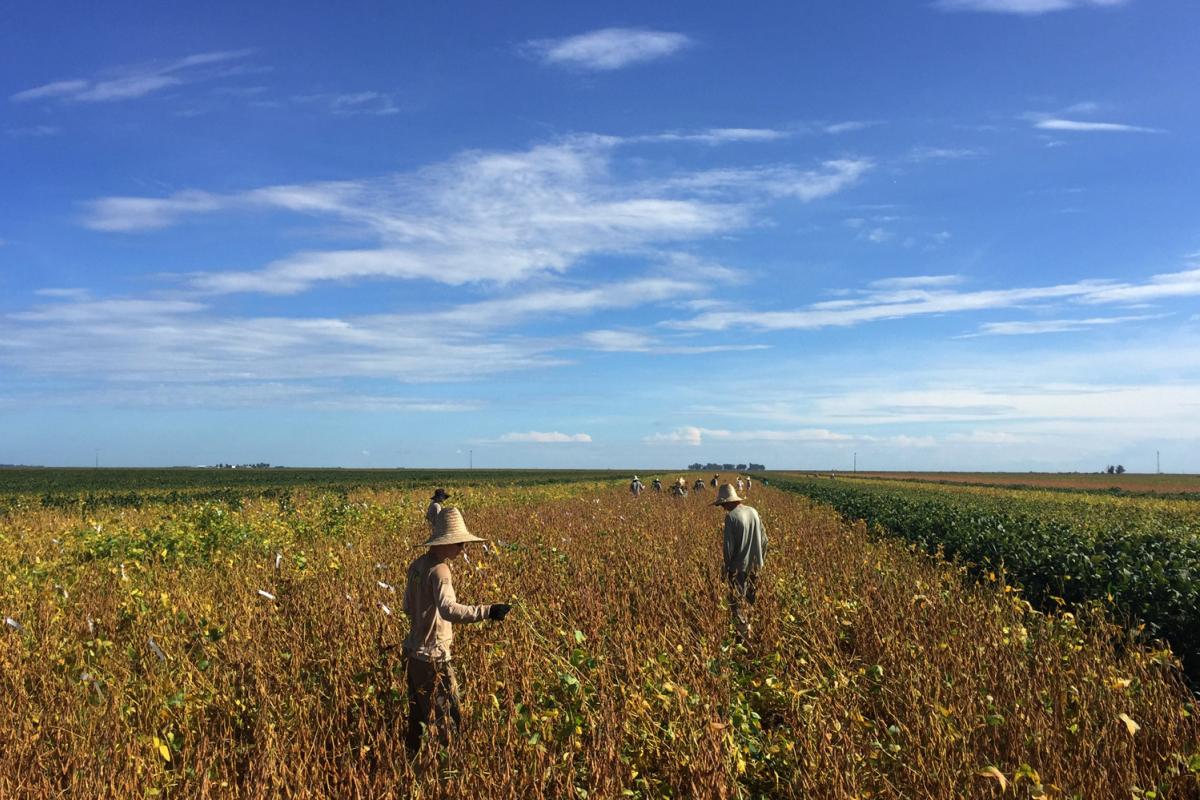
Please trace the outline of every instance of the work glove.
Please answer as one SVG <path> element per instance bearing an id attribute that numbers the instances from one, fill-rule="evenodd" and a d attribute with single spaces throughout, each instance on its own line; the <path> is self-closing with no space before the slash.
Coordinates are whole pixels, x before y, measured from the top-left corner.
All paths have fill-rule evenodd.
<path id="1" fill-rule="evenodd" d="M 511 610 L 512 606 L 510 604 L 499 603 L 495 604 L 491 604 L 489 608 L 488 617 L 489 619 L 497 621 L 502 621 Z"/>

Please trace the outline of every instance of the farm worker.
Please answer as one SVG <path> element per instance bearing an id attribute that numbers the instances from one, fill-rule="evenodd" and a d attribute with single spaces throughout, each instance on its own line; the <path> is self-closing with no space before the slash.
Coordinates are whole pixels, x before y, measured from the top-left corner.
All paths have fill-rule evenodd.
<path id="1" fill-rule="evenodd" d="M 403 609 L 411 622 L 411 630 L 403 644 L 407 665 L 407 687 L 409 703 L 409 722 L 406 740 L 407 749 L 414 753 L 419 747 L 423 730 L 435 731 L 439 740 L 444 744 L 461 721 L 456 674 L 451 663 L 452 625 L 477 622 L 487 619 L 502 621 L 512 608 L 509 604 L 467 605 L 458 603 L 453 586 L 449 562 L 460 555 L 468 543 L 485 541 L 469 532 L 458 508 L 445 508 L 438 513 L 431 538 L 419 546 L 429 548 L 428 552 L 414 561 L 408 569 Z"/>
<path id="2" fill-rule="evenodd" d="M 686 496 L 687 492 L 685 481 L 683 477 L 677 479 L 676 483 L 672 485 L 671 492 L 673 496 L 678 497 Z"/>
<path id="3" fill-rule="evenodd" d="M 749 607 L 755 603 L 758 574 L 763 565 L 767 549 L 767 534 L 756 510 L 744 504 L 733 485 L 726 483 L 720 487 L 717 499 L 713 504 L 722 506 L 726 511 L 723 536 L 723 553 L 725 578 L 728 584 L 731 614 L 740 640 L 745 641 L 750 635 Z"/>
<path id="4" fill-rule="evenodd" d="M 748 494 L 752 487 L 752 478 L 749 474 L 746 477 L 746 493 Z"/>
<path id="5" fill-rule="evenodd" d="M 644 487 L 638 476 L 634 475 L 630 485 L 630 490 L 633 496 L 635 497 L 639 496 Z"/>
<path id="6" fill-rule="evenodd" d="M 435 525 L 437 517 L 442 509 L 442 502 L 449 498 L 449 493 L 443 488 L 439 488 L 435 490 L 425 516 L 427 522 L 432 530 Z"/>
<path id="7" fill-rule="evenodd" d="M 737 479 L 736 486 L 738 493 L 742 493 L 744 488 L 744 483 L 743 479 L 740 475 Z"/>
<path id="8" fill-rule="evenodd" d="M 661 493 L 662 489 L 662 481 L 657 477 L 653 479 L 652 485 L 656 493 Z"/>
<path id="9" fill-rule="evenodd" d="M 720 483 L 719 478 L 719 474 L 714 474 L 713 478 L 711 479 L 710 484 L 713 489 L 717 489 Z"/>
<path id="10" fill-rule="evenodd" d="M 703 480 L 698 478 L 695 482 L 693 486 L 693 490 L 698 493 L 704 491 L 704 484 Z"/>

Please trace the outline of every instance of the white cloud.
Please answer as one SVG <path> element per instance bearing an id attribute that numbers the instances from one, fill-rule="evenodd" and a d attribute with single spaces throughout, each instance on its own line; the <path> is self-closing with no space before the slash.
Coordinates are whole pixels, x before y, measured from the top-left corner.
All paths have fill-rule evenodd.
<path id="1" fill-rule="evenodd" d="M 769 349 L 770 345 L 760 344 L 736 344 L 692 345 L 649 337 L 636 332 L 604 329 L 585 332 L 581 337 L 588 348 L 606 352 L 624 352 L 647 353 L 662 355 L 696 355 Z"/>
<path id="2" fill-rule="evenodd" d="M 643 438 L 643 442 L 649 444 L 680 444 L 690 446 L 701 446 L 706 439 L 721 441 L 799 442 L 852 442 L 856 437 L 823 429 L 771 430 L 750 430 L 736 431 L 724 429 L 713 429 L 694 426 L 685 426 L 669 432 L 652 434 Z"/>
<path id="3" fill-rule="evenodd" d="M 169 198 L 108 197 L 87 203 L 88 213 L 84 223 L 89 228 L 100 231 L 123 232 L 164 228 L 176 223 L 179 218 L 186 215 L 220 210 L 224 206 L 221 198 L 206 192 L 188 191 L 178 193 Z"/>
<path id="4" fill-rule="evenodd" d="M 1034 122 L 1034 128 L 1045 130 L 1076 132 L 1133 132 L 1156 133 L 1162 132 L 1161 130 L 1152 128 L 1125 124 L 1106 122 L 1082 121 L 1054 118 L 1045 118 Z"/>
<path id="5" fill-rule="evenodd" d="M 949 11 L 973 11 L 1018 14 L 1023 15 L 1038 15 L 1050 12 L 1093 7 L 1113 7 L 1125 4 L 1129 0 L 937 0 L 934 6 Z"/>
<path id="6" fill-rule="evenodd" d="M 392 94 L 375 91 L 362 91 L 349 93 L 327 93 L 296 96 L 292 98 L 295 103 L 317 107 L 335 115 L 348 116 L 360 115 L 377 116 L 385 116 L 399 113 L 401 109 L 397 104 Z"/>
<path id="7" fill-rule="evenodd" d="M 614 330 L 596 330 L 583 333 L 584 340 L 591 346 L 598 350 L 616 352 L 645 352 L 650 350 L 654 343 L 651 338 L 641 334 L 631 332 Z"/>
<path id="8" fill-rule="evenodd" d="M 701 446 L 703 438 L 703 432 L 700 428 L 688 426 L 664 433 L 657 433 L 644 437 L 642 441 L 648 444 L 678 444 L 690 446 Z"/>
<path id="9" fill-rule="evenodd" d="M 499 442 L 510 443 L 592 443 L 592 437 L 586 433 L 568 434 L 557 432 L 546 432 L 531 431 L 527 432 L 513 432 L 504 434 L 499 438 Z"/>
<path id="10" fill-rule="evenodd" d="M 691 39 L 683 33 L 623 28 L 605 28 L 566 38 L 534 40 L 527 43 L 525 47 L 545 64 L 567 66 L 597 71 L 613 70 L 669 56 L 691 44 Z"/>
<path id="11" fill-rule="evenodd" d="M 106 76 L 87 79 L 60 80 L 15 93 L 9 98 L 16 103 L 43 100 L 59 100 L 79 102 L 110 102 L 139 98 L 175 86 L 222 76 L 222 72 L 203 69 L 207 66 L 246 59 L 254 50 L 245 49 L 233 51 L 221 51 L 191 55 L 166 64 L 123 67 L 112 71 Z"/>
<path id="12" fill-rule="evenodd" d="M 9 317 L 22 321 L 68 323 L 77 323 L 93 321 L 113 321 L 171 317 L 180 314 L 197 313 L 206 308 L 199 302 L 180 300 L 125 299 L 89 300 L 40 306 L 28 311 L 10 313 Z"/>
<path id="13" fill-rule="evenodd" d="M 872 289 L 890 290 L 941 287 L 954 285 L 962 282 L 962 276 L 953 274 L 947 275 L 935 275 L 903 276 L 876 280 L 868 284 Z"/>
<path id="14" fill-rule="evenodd" d="M 959 160 L 980 157 L 986 153 L 982 150 L 977 148 L 955 147 L 942 147 L 920 146 L 912 149 L 908 155 L 908 160 L 913 162 L 934 161 Z"/>
<path id="15" fill-rule="evenodd" d="M 1078 332 L 1101 326 L 1121 324 L 1129 322 L 1164 318 L 1163 314 L 1135 315 L 1080 319 L 1039 320 L 1031 321 L 1014 321 L 986 323 L 981 326 L 979 332 L 967 336 L 1008 335 L 1027 335 L 1062 332 Z"/>
<path id="16" fill-rule="evenodd" d="M 826 133 L 834 135 L 844 133 L 854 132 L 862 130 L 882 124 L 881 122 L 873 121 L 845 121 L 837 123 L 827 124 L 821 129 Z"/>
<path id="17" fill-rule="evenodd" d="M 681 176 L 664 182 L 665 187 L 702 193 L 749 192 L 761 193 L 773 198 L 794 198 L 807 202 L 833 195 L 857 183 L 874 165 L 870 159 L 847 159 L 830 160 L 823 162 L 820 169 L 805 170 L 791 165 L 745 168 L 714 169 Z"/>
<path id="18" fill-rule="evenodd" d="M 871 166 L 866 159 L 828 161 L 813 171 L 789 165 L 686 173 L 654 182 L 621 182 L 613 177 L 613 148 L 620 141 L 602 137 L 578 137 L 518 152 L 472 152 L 421 171 L 372 180 L 273 186 L 226 194 L 189 190 L 161 198 L 105 197 L 86 204 L 84 225 L 97 230 L 119 232 L 160 229 L 196 215 L 277 209 L 332 218 L 373 243 L 367 248 L 297 252 L 253 270 L 198 273 L 191 277 L 192 286 L 204 292 L 298 293 L 322 281 L 346 282 L 374 278 L 399 280 L 428 279 L 452 285 L 484 281 L 509 283 L 537 276 L 563 273 L 593 255 L 637 252 L 732 231 L 751 224 L 754 206 L 781 196 L 813 201 L 852 186 Z M 726 280 L 735 274 L 727 268 L 691 259 L 688 273 Z"/>
<path id="19" fill-rule="evenodd" d="M 874 287 L 857 297 L 816 303 L 800 309 L 782 311 L 742 310 L 717 310 L 703 313 L 691 319 L 662 323 L 669 327 L 692 330 L 724 330 L 736 327 L 764 330 L 812 330 L 833 327 L 845 327 L 876 321 L 942 314 L 1001 309 L 1064 300 L 1087 304 L 1118 303 L 1135 303 L 1200 295 L 1200 268 L 1181 272 L 1156 275 L 1149 282 L 1137 284 L 1100 280 L 1083 280 L 1072 283 L 1047 286 L 975 291 L 960 291 L 934 287 L 907 288 L 902 285 L 893 290 Z"/>
<path id="20" fill-rule="evenodd" d="M 1200 268 L 1154 275 L 1148 283 L 1138 284 L 1116 284 L 1100 287 L 1086 294 L 1081 298 L 1081 302 L 1093 304 L 1106 303 L 1139 303 L 1156 300 L 1200 295 Z"/>
<path id="21" fill-rule="evenodd" d="M 622 140 L 628 142 L 687 142 L 714 145 L 742 142 L 767 142 L 780 140 L 792 136 L 791 132 L 782 130 L 757 128 L 712 128 L 703 131 L 687 132 L 671 132 L 631 137 Z"/>

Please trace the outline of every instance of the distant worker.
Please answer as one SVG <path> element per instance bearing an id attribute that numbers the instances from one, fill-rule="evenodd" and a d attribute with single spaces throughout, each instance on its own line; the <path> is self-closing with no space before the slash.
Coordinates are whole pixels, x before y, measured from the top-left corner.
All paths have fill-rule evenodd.
<path id="1" fill-rule="evenodd" d="M 703 492 L 705 487 L 703 480 L 699 478 L 697 478 L 693 486 L 694 492 L 699 493 Z"/>
<path id="2" fill-rule="evenodd" d="M 431 530 L 434 528 L 438 514 L 442 511 L 442 503 L 451 495 L 443 488 L 436 488 L 426 512 L 425 518 Z"/>
<path id="3" fill-rule="evenodd" d="M 744 488 L 744 484 L 743 477 L 739 476 L 736 482 L 736 487 L 739 494 L 743 492 Z"/>
<path id="4" fill-rule="evenodd" d="M 671 494 L 675 497 L 684 497 L 687 495 L 687 491 L 684 477 L 680 477 L 671 487 Z"/>
<path id="5" fill-rule="evenodd" d="M 745 643 L 751 634 L 750 607 L 755 603 L 759 571 L 763 566 L 767 548 L 767 534 L 756 510 L 744 504 L 731 483 L 720 486 L 717 499 L 713 504 L 722 506 L 727 512 L 724 523 L 723 544 L 724 575 L 728 584 L 730 609 L 739 640 Z"/>
<path id="6" fill-rule="evenodd" d="M 631 493 L 634 497 L 638 497 L 642 491 L 644 487 L 638 476 L 634 475 L 630 485 L 630 489 Z"/>
<path id="7" fill-rule="evenodd" d="M 661 493 L 662 489 L 662 481 L 657 477 L 653 479 L 652 484 L 653 488 L 656 493 Z"/>
<path id="8" fill-rule="evenodd" d="M 403 645 L 407 663 L 407 688 L 409 704 L 409 721 L 405 745 L 410 753 L 418 751 L 423 733 L 432 732 L 443 745 L 461 723 L 457 677 L 451 663 L 452 625 L 477 622 L 487 619 L 502 621 L 512 608 L 509 604 L 464 605 L 457 602 L 449 562 L 460 555 L 468 543 L 485 541 L 469 532 L 458 508 L 446 508 L 438 513 L 431 537 L 420 546 L 429 548 L 428 552 L 414 561 L 408 569 L 403 609 L 411 622 L 411 630 Z"/>
<path id="9" fill-rule="evenodd" d="M 752 477 L 750 475 L 746 475 L 746 491 L 748 495 L 753 485 Z"/>
<path id="10" fill-rule="evenodd" d="M 720 484 L 719 474 L 714 474 L 714 475 L 710 482 L 711 487 L 716 490 Z"/>

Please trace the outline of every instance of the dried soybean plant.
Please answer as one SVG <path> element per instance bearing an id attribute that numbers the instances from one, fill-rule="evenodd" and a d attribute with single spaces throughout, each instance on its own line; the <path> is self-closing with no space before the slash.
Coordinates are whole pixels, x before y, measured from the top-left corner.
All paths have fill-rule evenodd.
<path id="1" fill-rule="evenodd" d="M 409 761 L 402 746 L 406 709 L 401 641 L 406 629 L 396 594 L 424 533 L 424 495 L 384 491 L 308 494 L 280 502 L 116 509 L 96 519 L 32 508 L 7 517 L 0 540 L 0 613 L 7 619 L 0 641 L 0 797 L 477 797 L 481 798 L 646 797 L 1062 797 L 1197 797 L 1200 732 L 1171 654 L 1136 647 L 1101 620 L 1036 614 L 999 580 L 973 585 L 956 569 L 844 524 L 832 512 L 793 495 L 756 487 L 753 499 L 769 530 L 770 546 L 749 647 L 734 643 L 719 572 L 721 512 L 695 497 L 629 496 L 623 488 L 580 483 L 547 487 L 469 488 L 454 492 L 473 529 L 491 541 L 454 565 L 458 595 L 466 602 L 512 601 L 517 608 L 504 623 L 465 627 L 455 643 L 466 718 L 457 740 Z"/>

